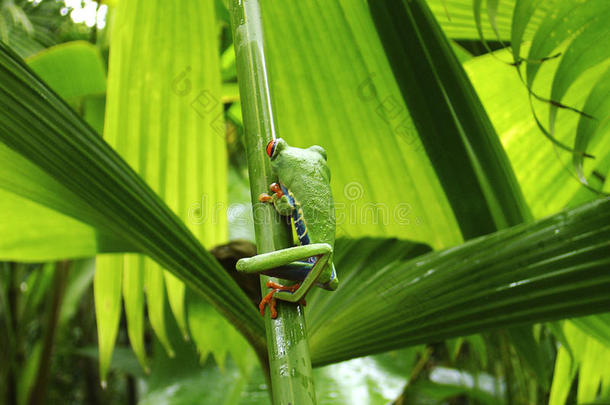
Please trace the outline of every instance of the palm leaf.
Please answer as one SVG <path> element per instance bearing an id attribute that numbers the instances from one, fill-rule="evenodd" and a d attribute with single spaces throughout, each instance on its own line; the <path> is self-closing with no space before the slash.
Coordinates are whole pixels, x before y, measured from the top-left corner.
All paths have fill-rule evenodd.
<path id="1" fill-rule="evenodd" d="M 219 62 L 215 24 L 214 5 L 210 2 L 199 2 L 168 10 L 163 2 L 152 3 L 128 2 L 117 7 L 111 46 L 106 123 L 104 137 L 172 209 L 204 245 L 209 247 L 226 241 L 227 227 L 224 211 L 217 208 L 226 208 L 226 155 L 222 111 Z M 189 337 L 184 284 L 150 259 L 135 257 L 121 262 L 125 273 L 136 273 L 132 286 L 146 284 L 146 296 L 149 319 L 158 337 L 169 352 L 173 352 L 167 335 L 165 321 L 166 298 L 183 335 Z M 140 294 L 124 293 L 128 319 L 138 319 L 145 307 Z M 140 359 L 144 358 L 142 324 L 138 321 L 128 325 L 132 342 L 138 349 Z M 217 344 L 218 357 L 223 357 L 227 348 Z M 189 311 L 188 317 L 196 316 L 202 311 Z M 210 309 L 206 316 L 219 316 Z M 193 333 L 206 333 L 197 328 Z M 195 337 L 196 343 L 205 340 Z M 205 353 L 210 347 L 200 348 Z"/>
<path id="2" fill-rule="evenodd" d="M 606 311 L 609 300 L 607 292 L 610 282 L 607 270 L 610 258 L 610 198 L 598 200 L 573 210 L 560 213 L 532 224 L 524 224 L 475 239 L 457 247 L 429 253 L 411 260 L 389 261 L 386 266 L 368 256 L 374 267 L 364 265 L 364 269 L 353 274 L 343 274 L 342 285 L 335 294 L 341 298 L 341 305 L 330 315 L 319 312 L 312 297 L 310 321 L 312 331 L 310 342 L 313 362 L 319 365 L 411 345 L 476 333 L 494 328 L 532 323 Z M 350 270 L 350 265 L 342 266 L 343 259 L 366 261 L 367 241 L 362 241 L 352 246 L 339 256 L 336 268 Z M 382 258 L 390 258 L 381 248 Z"/>
<path id="3" fill-rule="evenodd" d="M 610 50 L 606 40 L 609 28 L 606 22 L 610 13 L 610 4 L 602 0 L 596 0 L 581 2 L 575 0 L 546 2 L 530 0 L 517 3 L 513 20 L 512 38 L 511 45 L 515 61 L 521 60 L 521 49 L 524 38 L 520 34 L 528 23 L 531 15 L 541 12 L 544 17 L 540 24 L 534 25 L 536 32 L 533 38 L 526 61 L 526 85 L 537 97 L 551 100 L 546 106 L 548 110 L 548 129 L 541 129 L 555 140 L 556 122 L 559 112 L 575 114 L 571 111 L 583 111 L 577 117 L 580 121 L 577 137 L 571 141 L 574 151 L 573 164 L 581 182 L 587 184 L 586 177 L 583 173 L 584 155 L 588 150 L 589 140 L 595 137 L 608 139 L 608 128 L 604 125 L 596 125 L 596 121 L 603 123 L 608 119 L 606 110 L 599 108 L 599 98 L 607 95 L 607 81 L 603 76 L 610 58 Z M 539 80 L 534 82 L 543 65 L 539 62 L 555 55 L 561 53 L 550 87 L 534 85 L 544 83 Z M 569 88 L 581 87 L 586 94 L 591 93 L 590 100 L 583 104 L 574 102 L 567 97 Z M 586 81 L 580 80 L 586 73 L 587 77 Z M 603 159 L 606 153 L 597 157 Z M 589 82 L 593 84 L 591 91 Z"/>

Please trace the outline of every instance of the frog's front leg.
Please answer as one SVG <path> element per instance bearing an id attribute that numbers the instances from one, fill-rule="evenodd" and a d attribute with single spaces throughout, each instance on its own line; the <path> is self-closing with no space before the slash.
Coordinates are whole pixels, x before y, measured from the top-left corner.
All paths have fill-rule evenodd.
<path id="1" fill-rule="evenodd" d="M 281 186 L 277 183 L 272 183 L 269 188 L 274 193 L 271 195 L 263 193 L 258 197 L 259 201 L 265 203 L 273 203 L 274 207 L 279 214 L 285 216 L 291 216 L 295 208 L 294 203 L 284 192 Z"/>
<path id="2" fill-rule="evenodd" d="M 260 202 L 273 202 L 274 198 L 277 199 L 281 198 L 284 194 L 281 188 L 278 183 L 272 183 L 269 187 L 270 191 L 274 194 L 270 195 L 265 193 L 260 194 L 258 198 Z"/>

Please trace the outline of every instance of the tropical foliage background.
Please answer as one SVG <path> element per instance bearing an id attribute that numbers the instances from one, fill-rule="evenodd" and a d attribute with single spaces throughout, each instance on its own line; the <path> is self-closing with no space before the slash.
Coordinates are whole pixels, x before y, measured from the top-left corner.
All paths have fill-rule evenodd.
<path id="1" fill-rule="evenodd" d="M 342 1 L 261 2 L 271 95 L 279 134 L 294 146 L 324 145 L 329 158 L 339 228 L 335 262 L 342 285 L 336 293 L 310 293 L 306 315 L 318 403 L 432 403 L 581 404 L 610 402 L 610 192 L 610 138 L 609 1 L 468 0 L 388 1 Z M 265 375 L 265 330 L 255 306 L 260 296 L 258 281 L 234 275 L 235 260 L 255 252 L 240 100 L 228 5 L 221 1 L 200 0 L 171 5 L 161 1 L 72 2 L 3 0 L 0 7 L 0 235 L 0 382 L 2 403 L 187 403 L 270 404 Z"/>

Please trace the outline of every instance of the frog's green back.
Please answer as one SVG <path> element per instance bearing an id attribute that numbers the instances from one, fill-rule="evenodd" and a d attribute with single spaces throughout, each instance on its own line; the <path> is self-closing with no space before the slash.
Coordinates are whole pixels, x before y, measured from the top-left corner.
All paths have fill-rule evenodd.
<path id="1" fill-rule="evenodd" d="M 324 150 L 317 145 L 307 149 L 291 147 L 282 141 L 283 145 L 277 156 L 270 162 L 282 184 L 288 188 L 303 211 L 303 215 L 311 243 L 327 243 L 334 247 L 336 224 L 333 199 L 330 187 L 330 172 L 327 166 Z"/>

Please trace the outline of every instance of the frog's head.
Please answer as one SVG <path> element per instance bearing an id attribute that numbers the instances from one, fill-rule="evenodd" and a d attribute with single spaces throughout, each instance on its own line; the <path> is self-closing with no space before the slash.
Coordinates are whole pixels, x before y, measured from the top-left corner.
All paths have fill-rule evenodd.
<path id="1" fill-rule="evenodd" d="M 269 157 L 273 160 L 278 156 L 279 156 L 280 152 L 285 149 L 288 145 L 287 144 L 283 139 L 279 138 L 275 139 L 274 139 L 269 142 L 266 148 L 266 152 Z"/>
<path id="2" fill-rule="evenodd" d="M 267 145 L 266 150 L 267 155 L 273 160 L 280 156 L 281 152 L 289 147 L 287 143 L 281 138 L 271 140 Z M 325 150 L 321 146 L 315 145 L 306 149 L 307 151 L 317 153 L 325 162 L 327 158 Z M 294 149 L 299 149 L 297 148 L 291 148 Z"/>
<path id="3" fill-rule="evenodd" d="M 286 186 L 290 186 L 295 177 L 303 177 L 304 172 L 312 180 L 311 176 L 315 176 L 315 172 L 327 179 L 331 177 L 326 162 L 326 154 L 323 148 L 319 146 L 315 146 L 305 149 L 289 146 L 282 138 L 277 138 L 268 143 L 265 151 L 270 158 L 272 167 L 278 175 L 280 179 Z"/>

